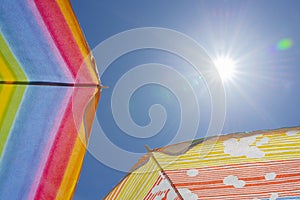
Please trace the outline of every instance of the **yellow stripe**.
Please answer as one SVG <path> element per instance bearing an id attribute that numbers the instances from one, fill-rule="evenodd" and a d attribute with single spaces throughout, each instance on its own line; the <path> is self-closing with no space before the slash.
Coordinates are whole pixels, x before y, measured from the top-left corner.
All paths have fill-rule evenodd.
<path id="1" fill-rule="evenodd" d="M 0 92 L 0 98 L 1 100 L 0 109 L 0 155 L 1 155 L 7 139 L 16 114 L 24 92 L 26 87 L 22 86 L 4 85 Z M 1 32 L 0 33 L 0 64 L 1 68 L 0 73 L 1 80 L 5 81 L 26 80 L 26 76 L 24 74 L 19 64 L 10 50 Z"/>
<path id="2" fill-rule="evenodd" d="M 7 65 L 0 51 L 0 61 L 1 71 L 0 69 L 1 80 L 8 81 L 12 81 L 16 80 L 16 78 L 12 72 Z"/>
<path id="3" fill-rule="evenodd" d="M 261 158 L 248 158 L 245 156 L 233 156 L 224 153 L 224 140 L 220 140 L 214 145 L 213 149 L 209 151 L 207 155 L 203 157 L 200 155 L 201 149 L 207 149 L 209 146 L 207 142 L 204 142 L 194 147 L 184 154 L 179 156 L 170 156 L 163 153 L 155 152 L 155 156 L 164 169 L 171 170 L 181 168 L 191 168 L 200 167 L 215 166 L 233 164 L 238 164 L 252 162 L 265 162 L 277 160 L 286 160 L 300 158 L 300 149 L 298 148 L 300 145 L 300 134 L 293 136 L 287 136 L 284 131 L 283 133 L 277 133 L 259 136 L 256 138 L 256 142 L 251 146 L 255 146 L 255 143 L 259 141 L 264 137 L 269 137 L 269 143 L 257 147 L 266 154 Z"/>
<path id="4" fill-rule="evenodd" d="M 139 168 L 134 172 L 130 174 L 125 178 L 121 184 L 120 184 L 115 188 L 110 193 L 105 199 L 111 200 L 134 199 L 143 199 L 148 193 L 159 177 L 160 171 L 158 167 L 151 157 L 148 162 L 146 164 Z"/>
<path id="5" fill-rule="evenodd" d="M 158 167 L 154 161 L 150 157 L 152 166 L 151 165 L 150 171 L 148 168 L 146 172 L 138 173 L 134 172 L 135 177 L 136 175 L 135 181 L 136 179 L 135 183 L 133 183 L 128 191 L 127 190 L 128 195 L 130 195 L 128 199 L 135 199 L 135 198 L 139 199 L 143 199 L 147 194 L 159 176 L 159 173 L 160 171 Z M 134 184 L 135 186 L 135 187 L 133 186 Z"/>
<path id="6" fill-rule="evenodd" d="M 2 80 L 9 81 L 14 81 L 16 78 L 10 68 L 10 67 L 6 62 L 3 55 L 2 51 L 6 48 L 6 49 L 8 48 L 5 42 L 3 37 L 2 36 L 0 32 L 0 65 L 1 67 L 0 74 L 2 78 Z"/>
<path id="7" fill-rule="evenodd" d="M 84 113 L 83 119 L 80 125 L 76 139 L 75 143 L 72 150 L 71 156 L 68 162 L 64 176 L 57 194 L 56 199 L 71 199 L 75 190 L 76 185 L 79 177 L 83 161 L 86 150 L 88 133 L 85 132 L 90 130 L 92 121 L 90 120 L 95 114 L 96 110 L 95 103 L 98 102 L 98 89 L 90 88 L 89 90 L 92 92 L 88 103 L 85 108 Z M 86 121 L 89 120 L 89 122 Z"/>
<path id="8" fill-rule="evenodd" d="M 59 200 L 71 199 L 75 190 L 76 185 L 78 180 L 81 169 L 81 168 L 86 150 L 86 145 L 85 141 L 80 140 L 85 137 L 80 137 L 79 135 L 76 139 L 68 165 L 65 172 L 62 183 L 61 184 L 57 194 L 56 199 Z M 82 122 L 79 132 L 80 135 L 84 134 L 84 125 Z"/>
<path id="9" fill-rule="evenodd" d="M 2 87 L 0 91 L 0 98 L 1 100 L 0 109 L 0 155 L 1 155 L 6 142 L 8 136 L 12 125 L 13 123 L 22 98 L 24 92 L 26 87 L 25 86 L 7 85 L 2 85 Z"/>
<path id="10" fill-rule="evenodd" d="M 17 86 L 9 85 L 4 85 L 1 90 L 0 93 L 1 102 L 0 107 L 0 122 L 1 128 L 3 124 L 3 120 L 5 119 L 5 114 L 7 109 L 9 105 L 10 100 L 12 95 L 13 94 L 16 87 Z"/>
<path id="11" fill-rule="evenodd" d="M 13 81 L 18 80 L 25 81 L 26 79 L 26 77 L 19 64 L 11 51 L 8 46 L 5 40 L 1 34 L 1 31 L 0 33 L 0 67 L 1 65 L 0 75 L 2 78 L 1 80 L 9 81 Z"/>
<path id="12" fill-rule="evenodd" d="M 85 60 L 93 80 L 95 83 L 99 84 L 99 82 L 97 74 L 95 70 L 96 70 L 96 64 L 92 61 L 91 57 L 90 59 L 91 54 L 90 50 L 86 42 L 84 37 L 77 20 L 76 16 L 75 16 L 70 3 L 71 2 L 67 1 L 58 0 L 56 1 L 59 6 L 62 13 L 68 25 L 77 44 L 83 57 Z"/>

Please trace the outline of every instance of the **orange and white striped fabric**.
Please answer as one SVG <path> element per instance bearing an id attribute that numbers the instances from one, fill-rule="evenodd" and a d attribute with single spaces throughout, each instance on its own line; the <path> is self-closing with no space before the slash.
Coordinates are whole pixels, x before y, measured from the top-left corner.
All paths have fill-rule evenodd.
<path id="1" fill-rule="evenodd" d="M 229 199 L 300 199 L 300 127 L 263 131 L 258 131 L 250 133 L 239 133 L 195 141 L 191 143 L 183 143 L 169 146 L 151 151 L 140 160 L 132 171 L 107 195 L 106 199 L 145 199 L 154 200 L 163 199 L 167 200 L 172 199 L 186 199 L 190 200 L 197 199 Z M 187 144 L 190 144 L 189 148 L 184 150 Z"/>

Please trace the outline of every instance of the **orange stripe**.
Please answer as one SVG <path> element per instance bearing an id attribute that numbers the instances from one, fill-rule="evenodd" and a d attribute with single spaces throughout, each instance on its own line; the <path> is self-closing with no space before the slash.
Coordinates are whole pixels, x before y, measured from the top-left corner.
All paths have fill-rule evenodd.
<path id="1" fill-rule="evenodd" d="M 273 182 L 269 181 L 264 183 L 258 183 L 256 184 L 252 183 L 253 184 L 248 184 L 244 187 L 258 186 L 267 185 L 269 186 L 270 185 L 285 183 L 299 182 L 300 184 L 300 179 L 295 179 L 293 180 L 287 180 L 274 182 L 273 180 Z M 223 186 L 211 187 L 207 187 L 195 188 L 191 188 L 191 190 L 203 190 L 216 189 L 227 188 L 231 188 L 234 186 L 230 186 L 224 185 Z M 183 187 L 181 186 L 177 185 L 179 186 L 177 187 Z M 244 180 L 246 179 L 242 179 L 240 180 Z"/>
<path id="2" fill-rule="evenodd" d="M 256 192 L 267 193 L 269 193 L 277 191 L 285 191 L 292 188 L 292 191 L 300 191 L 300 183 L 298 178 L 297 180 L 293 181 L 288 180 L 276 185 L 268 184 L 267 183 L 263 185 L 256 185 L 249 188 L 249 185 L 247 185 L 243 188 L 235 188 L 232 186 L 227 186 L 216 188 L 205 188 L 207 189 L 199 188 L 188 188 L 195 193 L 200 197 L 206 197 L 211 195 L 212 194 L 218 194 L 218 196 L 226 196 L 227 194 L 234 195 L 250 195 Z M 296 193 L 293 193 L 289 195 L 296 195 Z"/>
<path id="3" fill-rule="evenodd" d="M 97 76 L 96 67 L 96 63 L 92 60 L 91 55 L 92 57 L 91 52 L 89 47 L 85 40 L 84 36 L 76 17 L 70 3 L 70 1 L 66 1 L 56 0 L 56 2 L 58 5 L 65 19 L 74 38 L 83 57 L 83 59 L 86 64 L 86 66 L 90 73 L 90 75 L 94 83 L 99 84 L 99 81 Z M 82 69 L 79 73 L 83 75 L 86 72 L 82 71 L 87 69 Z M 65 12 L 67 10 L 70 12 Z"/>
<path id="4" fill-rule="evenodd" d="M 117 193 L 114 194 L 114 193 L 111 195 L 109 196 L 117 196 L 118 197 L 121 191 L 121 189 L 123 186 L 124 185 L 125 185 L 129 178 L 129 176 L 125 178 L 122 185 L 121 183 L 117 188 Z"/>
<path id="5" fill-rule="evenodd" d="M 160 175 L 152 187 L 149 191 L 145 198 L 146 199 L 149 197 L 147 196 L 153 194 L 151 192 L 155 186 L 159 185 L 162 180 L 162 178 Z"/>
<path id="6" fill-rule="evenodd" d="M 253 198 L 251 195 L 258 192 L 262 194 L 268 194 L 268 196 L 260 197 L 261 198 L 269 198 L 271 192 L 293 190 L 283 195 L 294 196 L 300 195 L 300 159 L 295 159 L 293 160 L 283 160 L 267 162 L 235 164 L 229 165 L 210 167 L 197 168 L 199 174 L 194 177 L 190 177 L 185 173 L 190 169 L 167 170 L 166 173 L 177 188 L 186 188 L 190 190 L 201 198 L 206 197 L 214 197 L 210 194 L 219 194 L 214 199 L 223 199 L 227 196 L 233 198 L 247 196 L 246 199 Z M 246 185 L 242 188 L 235 188 L 232 186 L 223 185 L 223 181 L 220 177 L 224 178 L 229 175 L 235 175 L 240 180 L 246 181 Z M 275 180 L 265 180 L 265 174 L 272 172 L 276 173 Z"/>
<path id="7" fill-rule="evenodd" d="M 271 193 L 274 193 L 272 192 L 253 192 L 255 193 L 251 193 L 251 195 L 236 194 L 218 195 L 214 194 L 214 195 L 207 196 L 203 196 L 203 197 L 208 198 L 212 197 L 212 199 L 218 199 L 218 200 L 223 197 L 225 197 L 233 199 L 237 199 L 238 196 L 240 200 L 242 196 L 243 197 L 246 199 L 250 199 L 248 198 L 251 197 L 255 195 L 265 195 L 258 198 L 269 198 Z M 288 190 L 284 189 L 286 190 L 279 190 L 273 191 L 279 194 L 279 197 L 298 197 L 299 194 L 300 196 L 300 192 L 298 191 Z"/>
<path id="8" fill-rule="evenodd" d="M 221 185 L 223 182 L 223 180 L 218 180 L 214 181 L 207 181 L 193 182 L 183 183 L 173 184 L 177 187 L 181 187 L 195 185 L 201 185 L 216 184 L 220 183 Z M 240 180 L 247 181 L 264 180 L 265 180 L 265 178 L 264 176 L 261 176 L 257 177 L 247 178 L 239 177 Z M 276 176 L 276 179 L 281 178 L 285 178 L 289 177 L 300 176 L 300 173 L 295 173 L 297 174 L 281 174 Z M 272 182 L 268 183 L 269 184 L 273 184 Z M 247 186 L 250 186 L 250 184 L 247 184 Z M 254 183 L 253 185 L 255 185 Z"/>

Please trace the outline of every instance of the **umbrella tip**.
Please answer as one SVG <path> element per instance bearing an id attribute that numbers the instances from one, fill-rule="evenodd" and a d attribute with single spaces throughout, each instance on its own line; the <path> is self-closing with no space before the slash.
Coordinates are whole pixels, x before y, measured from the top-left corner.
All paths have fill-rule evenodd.
<path id="1" fill-rule="evenodd" d="M 148 145 L 145 145 L 145 147 L 147 151 L 147 152 L 151 152 L 152 151 Z"/>
<path id="2" fill-rule="evenodd" d="M 99 86 L 98 84 L 98 88 L 101 89 L 105 89 L 110 88 L 108 86 L 104 86 L 100 84 Z"/>

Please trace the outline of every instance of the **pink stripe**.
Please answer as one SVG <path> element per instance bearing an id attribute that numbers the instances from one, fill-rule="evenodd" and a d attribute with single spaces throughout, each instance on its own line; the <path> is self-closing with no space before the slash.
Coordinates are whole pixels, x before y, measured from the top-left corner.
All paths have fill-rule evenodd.
<path id="1" fill-rule="evenodd" d="M 40 14 L 41 14 L 42 18 L 46 25 L 48 31 L 51 35 L 61 55 L 67 64 L 70 71 L 73 77 L 77 83 L 87 83 L 94 84 L 88 67 L 84 61 L 84 58 L 72 33 L 61 11 L 59 6 L 56 1 L 52 0 L 48 1 L 42 0 L 34 0 Z"/>
<path id="2" fill-rule="evenodd" d="M 70 88 L 67 92 L 65 97 L 61 104 L 61 106 L 57 115 L 53 129 L 51 133 L 50 134 L 48 141 L 46 145 L 37 171 L 36 174 L 33 184 L 31 188 L 27 199 L 34 199 L 38 186 L 40 182 L 41 177 L 47 161 L 48 157 L 50 153 L 51 147 L 52 147 L 57 133 L 60 125 L 62 123 L 62 119 L 66 110 L 66 106 L 70 100 L 71 99 L 74 88 Z"/>
<path id="3" fill-rule="evenodd" d="M 27 0 L 29 6 L 36 19 L 36 20 L 44 34 L 45 38 L 46 38 L 51 49 L 55 57 L 52 59 L 56 59 L 60 66 L 54 66 L 52 67 L 58 68 L 64 73 L 66 78 L 67 78 L 66 82 L 74 83 L 75 80 L 73 78 L 71 72 L 70 72 L 66 63 L 60 53 L 56 45 L 55 44 L 53 39 L 48 31 L 46 26 L 36 6 L 32 0 Z"/>
<path id="4" fill-rule="evenodd" d="M 34 199 L 55 199 L 55 198 L 60 187 L 64 176 L 65 170 L 67 169 L 69 161 L 72 155 L 73 148 L 76 140 L 78 137 L 78 130 L 84 118 L 84 114 L 88 104 L 95 93 L 95 88 L 74 88 L 74 92 L 72 94 L 72 98 L 67 104 L 67 108 L 63 116 L 63 120 L 55 137 L 53 145 L 51 147 L 50 154 L 48 155 L 46 164 L 44 169 Z M 69 167 L 80 168 L 82 163 L 78 163 L 78 165 Z M 74 177 L 75 181 L 78 177 Z M 71 190 L 65 192 L 72 192 Z"/>

